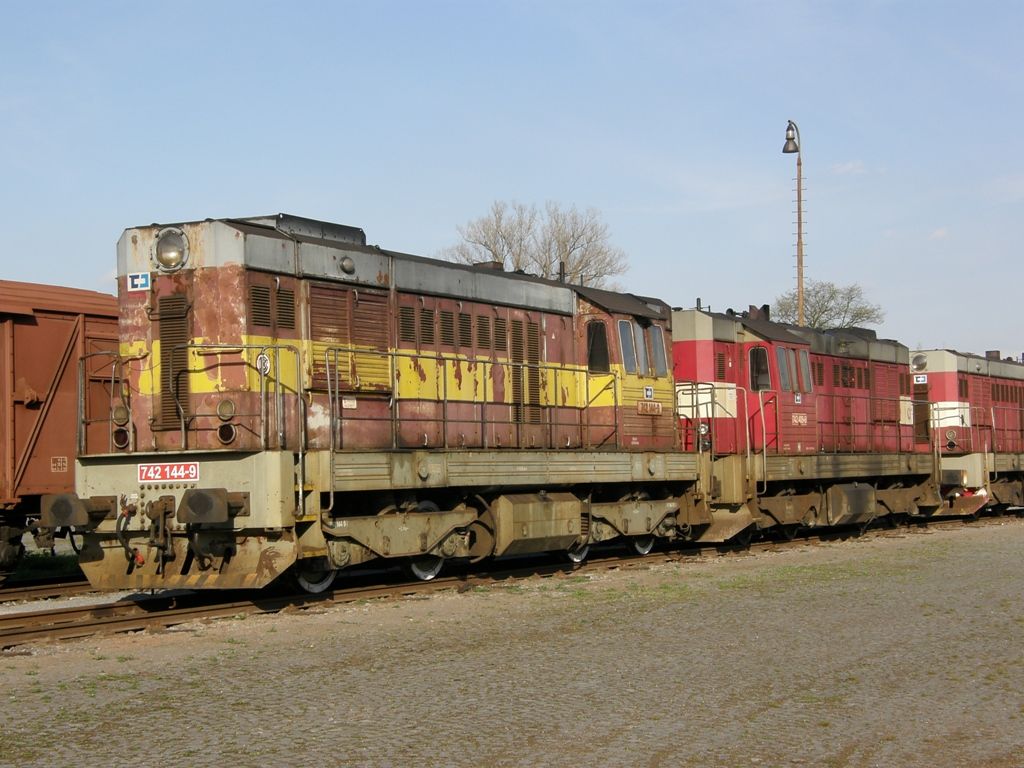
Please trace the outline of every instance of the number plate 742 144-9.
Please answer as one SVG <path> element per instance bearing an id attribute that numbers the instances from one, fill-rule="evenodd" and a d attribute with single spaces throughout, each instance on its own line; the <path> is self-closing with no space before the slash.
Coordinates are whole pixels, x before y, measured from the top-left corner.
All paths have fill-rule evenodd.
<path id="1" fill-rule="evenodd" d="M 146 463 L 138 465 L 138 483 L 177 482 L 195 482 L 199 480 L 199 462 L 174 462 L 172 463 Z"/>

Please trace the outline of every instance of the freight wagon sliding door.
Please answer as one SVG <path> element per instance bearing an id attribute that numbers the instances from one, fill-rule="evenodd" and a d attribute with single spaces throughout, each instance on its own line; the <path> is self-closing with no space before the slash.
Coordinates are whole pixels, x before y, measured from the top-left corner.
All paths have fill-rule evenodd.
<path id="1" fill-rule="evenodd" d="M 62 492 L 71 489 L 75 456 L 75 426 L 78 422 L 78 360 L 82 355 L 116 348 L 116 326 L 112 320 L 95 320 L 84 315 L 56 312 L 37 311 L 5 321 L 2 348 L 5 364 L 4 390 L 7 425 L 4 434 L 2 495 L 7 502 L 26 496 Z M 87 428 L 100 434 L 109 435 L 110 383 L 111 357 L 93 356 L 85 372 L 86 399 L 84 404 Z"/>

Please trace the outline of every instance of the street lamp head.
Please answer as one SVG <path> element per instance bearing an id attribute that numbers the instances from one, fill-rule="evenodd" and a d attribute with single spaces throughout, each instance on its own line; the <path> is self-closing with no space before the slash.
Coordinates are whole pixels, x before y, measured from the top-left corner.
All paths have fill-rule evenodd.
<path id="1" fill-rule="evenodd" d="M 799 130 L 794 122 L 791 119 L 788 123 L 785 136 L 786 140 L 782 152 L 785 153 L 799 153 L 800 149 L 799 142 Z"/>

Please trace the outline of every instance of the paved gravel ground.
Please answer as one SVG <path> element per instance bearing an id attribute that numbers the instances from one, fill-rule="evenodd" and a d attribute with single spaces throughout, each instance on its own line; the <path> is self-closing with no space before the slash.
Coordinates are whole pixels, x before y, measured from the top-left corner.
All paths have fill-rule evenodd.
<path id="1" fill-rule="evenodd" d="M 207 766 L 319 765 L 594 766 L 1024 766 L 1024 603 L 1021 592 L 1024 521 L 1008 519 L 1005 525 L 898 535 L 759 554 L 520 582 L 461 594 L 333 607 L 319 612 L 215 622 L 166 632 L 33 647 L 0 656 L 4 704 L 0 719 L 0 765 Z"/>

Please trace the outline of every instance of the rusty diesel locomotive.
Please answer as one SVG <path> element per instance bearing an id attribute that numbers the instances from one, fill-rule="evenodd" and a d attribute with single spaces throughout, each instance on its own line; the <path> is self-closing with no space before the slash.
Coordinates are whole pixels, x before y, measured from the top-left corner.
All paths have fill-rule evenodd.
<path id="1" fill-rule="evenodd" d="M 0 280 L 0 395 L 4 409 L 0 457 L 0 584 L 15 567 L 23 551 L 22 536 L 38 520 L 42 495 L 72 491 L 77 441 L 75 423 L 97 444 L 108 432 L 104 425 L 110 399 L 110 368 L 117 349 L 117 305 L 114 296 L 85 290 Z M 80 402 L 76 393 L 86 393 Z"/>
<path id="2" fill-rule="evenodd" d="M 618 538 L 643 555 L 659 540 L 720 541 L 764 528 L 864 524 L 882 515 L 930 515 L 954 509 L 941 494 L 934 445 L 916 432 L 907 347 L 862 333 L 820 333 L 778 326 L 756 310 L 721 315 L 698 310 L 673 310 L 661 300 L 507 273 L 492 265 L 463 266 L 369 246 L 361 229 L 282 215 L 149 226 L 128 229 L 117 244 L 120 336 L 104 428 L 82 430 L 75 493 L 52 493 L 43 500 L 44 524 L 73 526 L 85 534 L 80 565 L 98 587 L 263 587 L 287 572 L 309 591 L 328 589 L 339 570 L 370 561 L 399 561 L 420 579 L 434 578 L 445 562 L 557 550 L 582 560 L 591 544 Z"/>

